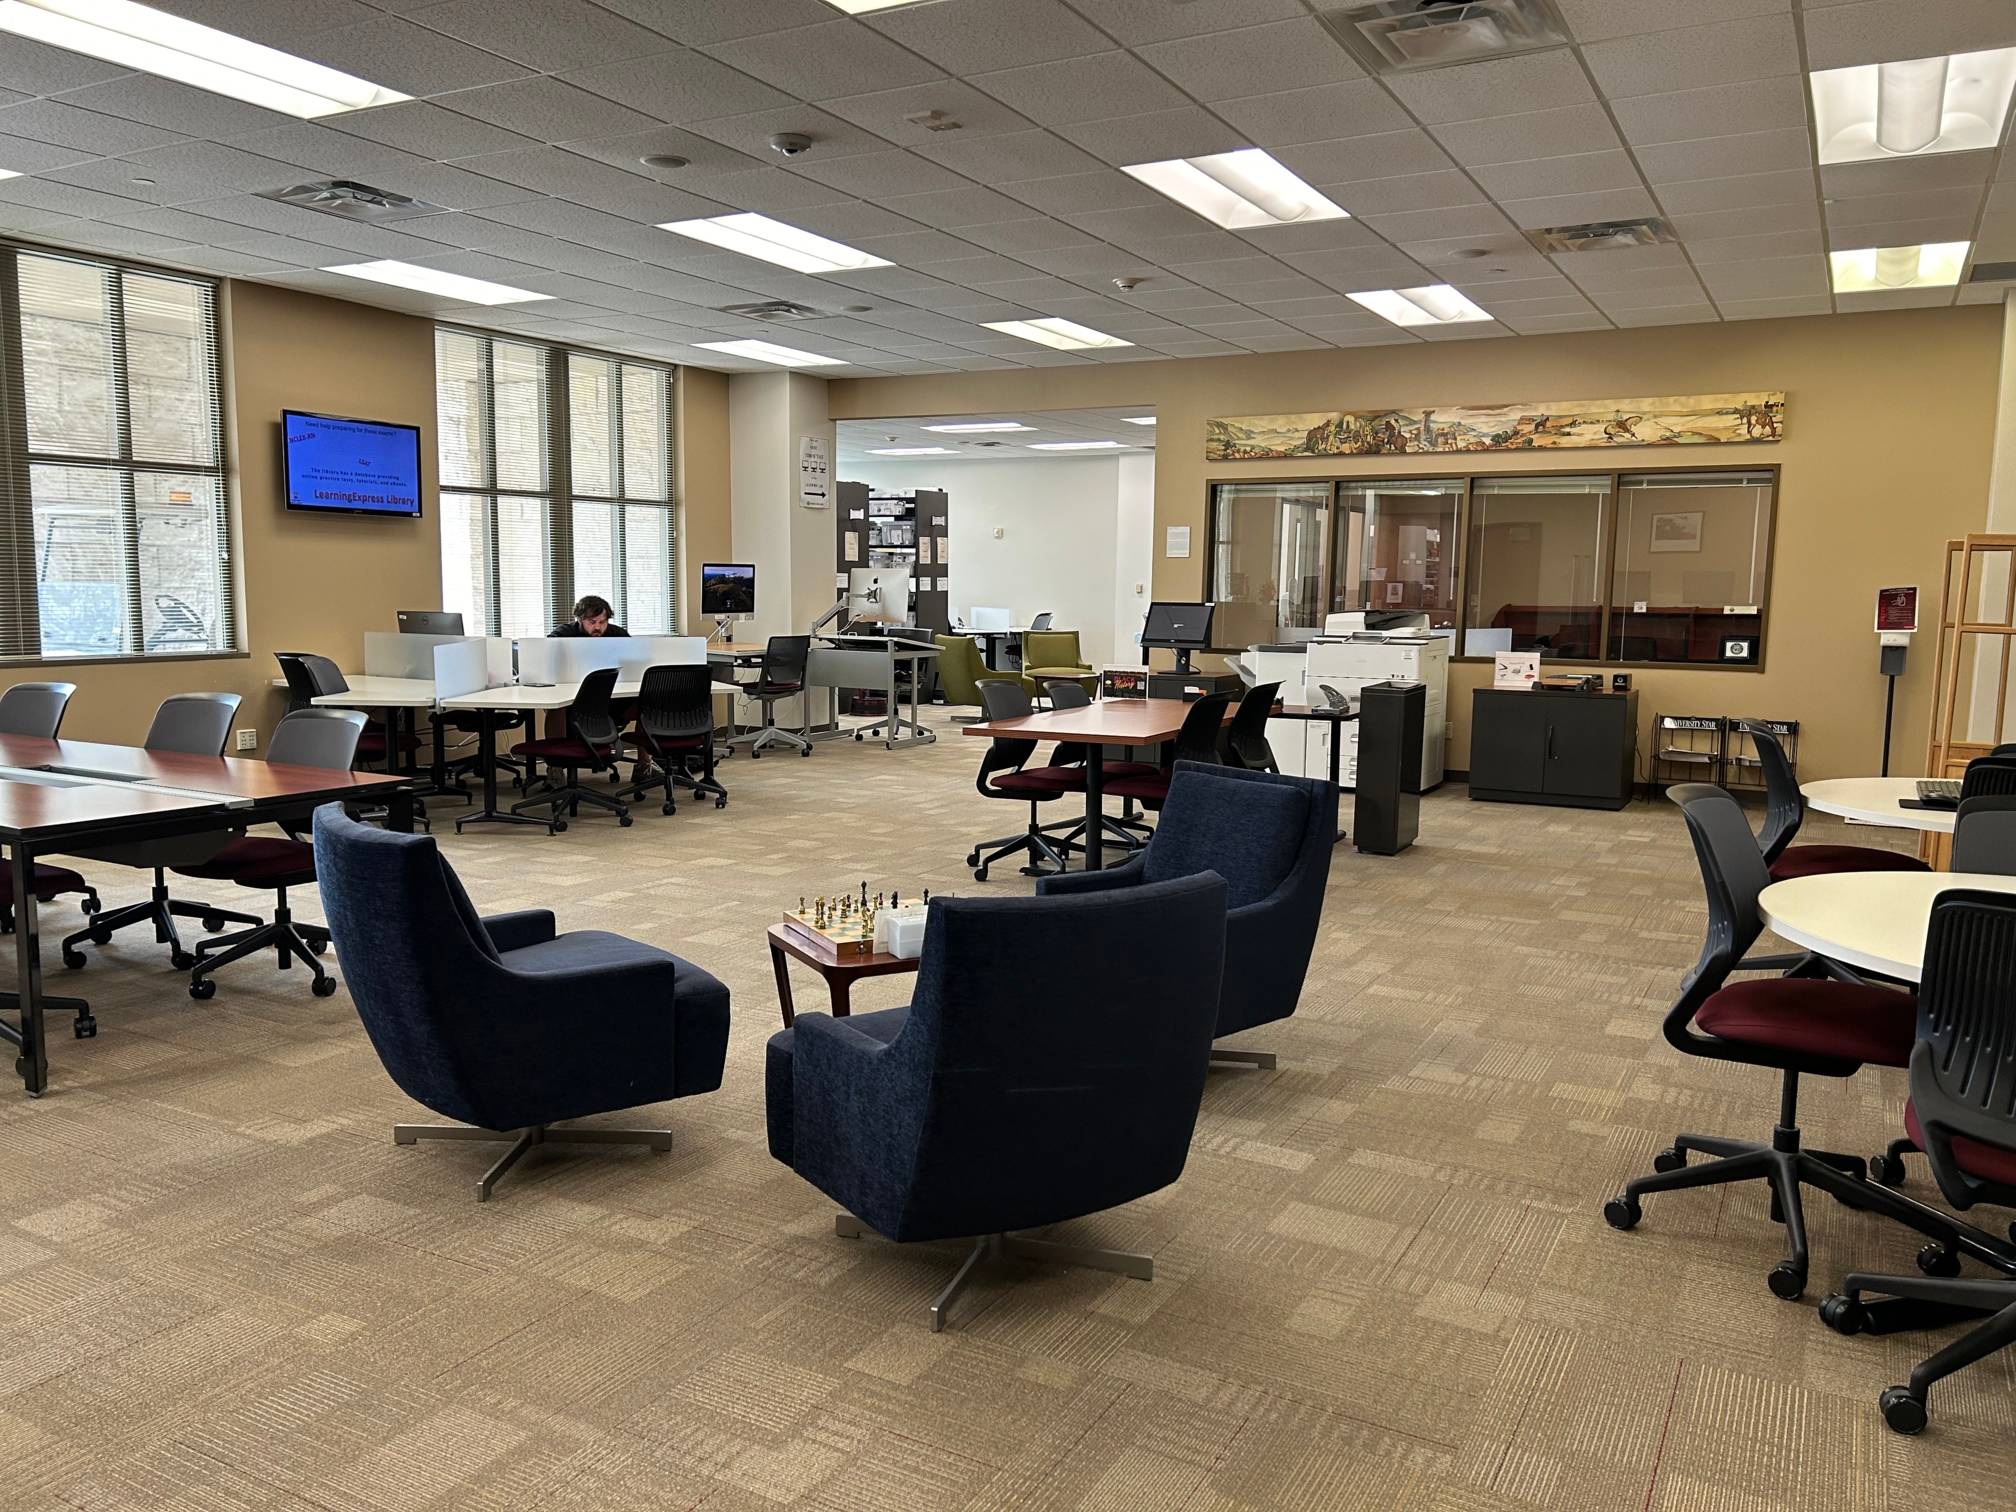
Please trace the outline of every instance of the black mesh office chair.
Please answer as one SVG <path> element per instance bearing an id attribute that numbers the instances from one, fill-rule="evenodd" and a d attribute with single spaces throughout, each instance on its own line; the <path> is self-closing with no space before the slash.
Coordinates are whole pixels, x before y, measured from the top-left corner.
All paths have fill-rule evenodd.
<path id="1" fill-rule="evenodd" d="M 1750 737 L 1766 786 L 1766 816 L 1757 841 L 1773 882 L 1799 877 L 1853 871 L 1923 871 L 1929 869 L 1918 857 L 1885 848 L 1853 845 L 1793 845 L 1804 820 L 1807 808 L 1794 772 L 1777 735 L 1759 721 L 1737 720 L 1734 725 Z"/>
<path id="2" fill-rule="evenodd" d="M 663 788 L 663 814 L 676 813 L 675 785 L 687 787 L 698 796 L 713 796 L 717 809 L 727 806 L 728 792 L 715 776 L 712 674 L 707 666 L 647 666 L 640 683 L 634 727 L 624 739 L 651 768 L 616 796 L 633 799 L 654 788 Z M 689 764 L 697 758 L 701 764 L 701 776 L 693 777 Z"/>
<path id="3" fill-rule="evenodd" d="M 2016 875 L 2016 794 L 1967 797 L 1958 807 L 1953 835 L 1951 861 L 1955 873 Z"/>
<path id="4" fill-rule="evenodd" d="M 328 949 L 329 933 L 323 927 L 295 922 L 288 906 L 287 888 L 311 885 L 316 880 L 315 861 L 307 818 L 282 822 L 283 836 L 239 834 L 206 860 L 173 867 L 178 876 L 229 881 L 246 888 L 272 890 L 275 895 L 273 918 L 249 929 L 199 941 L 189 988 L 190 997 L 203 1001 L 215 995 L 213 972 L 270 948 L 276 953 L 280 969 L 289 969 L 297 959 L 312 973 L 311 991 L 320 998 L 333 994 L 338 984 L 317 959 Z M 279 722 L 269 743 L 266 759 L 273 763 L 346 770 L 350 768 L 367 719 L 361 711 L 328 708 L 289 711 Z"/>
<path id="5" fill-rule="evenodd" d="M 1905 1119 L 1908 1136 L 1924 1148 L 1941 1193 L 1952 1207 L 1964 1212 L 1981 1203 L 2016 1207 L 2016 1013 L 2016 897 L 1963 889 L 1940 894 L 1931 911 L 1918 998 Z M 1960 1279 L 1930 1245 L 1919 1256 L 1921 1277 L 1850 1272 L 1840 1293 L 1826 1299 L 1819 1312 L 1823 1322 L 1840 1333 L 1887 1333 L 1975 1318 L 1986 1321 L 1915 1366 L 1906 1385 L 1891 1386 L 1879 1395 L 1879 1409 L 1893 1431 L 1916 1434 L 1926 1425 L 1930 1386 L 2016 1342 L 2016 1259 L 1983 1256 L 2004 1273 L 1999 1279 Z M 1865 1291 L 1896 1300 L 1862 1303 Z M 1971 1228 L 1976 1241 L 2003 1247 Z"/>
<path id="6" fill-rule="evenodd" d="M 1975 797 L 2016 795 L 2016 759 L 1991 755 L 1969 761 L 1962 778 L 1961 802 Z"/>
<path id="7" fill-rule="evenodd" d="M 766 748 L 775 744 L 796 748 L 803 757 L 812 754 L 813 743 L 810 737 L 810 701 L 805 684 L 811 644 L 811 636 L 773 636 L 768 639 L 759 680 L 742 685 L 745 695 L 762 705 L 762 725 L 758 730 L 732 738 L 730 748 L 745 743 L 753 760 Z M 775 724 L 775 705 L 782 700 L 802 697 L 805 722 L 800 732 L 783 729 Z"/>
<path id="8" fill-rule="evenodd" d="M 551 830 L 565 831 L 568 817 L 578 818 L 582 802 L 615 814 L 621 827 L 631 826 L 633 818 L 620 798 L 587 787 L 580 781 L 583 771 L 610 772 L 618 767 L 623 731 L 613 712 L 613 692 L 619 673 L 615 667 L 592 670 L 581 682 L 569 715 L 570 733 L 559 737 L 539 738 L 518 743 L 511 749 L 514 756 L 544 761 L 549 768 L 565 773 L 565 779 L 512 806 L 512 814 L 521 815 L 530 808 L 548 807 Z"/>
<path id="9" fill-rule="evenodd" d="M 1026 851 L 1031 863 L 1021 868 L 1024 875 L 1041 876 L 1064 870 L 1070 845 L 1039 824 L 1039 806 L 1070 793 L 1084 793 L 1086 747 L 1062 742 L 1055 747 L 1048 765 L 1034 768 L 1029 764 L 1040 742 L 995 736 L 990 742 L 976 776 L 976 790 L 986 798 L 1029 803 L 1029 821 L 1023 832 L 977 844 L 965 860 L 978 880 L 985 881 L 991 864 Z M 1024 717 L 1034 712 L 1031 696 L 1019 680 L 991 678 L 979 680 L 978 687 L 989 722 Z"/>
<path id="10" fill-rule="evenodd" d="M 80 970 L 88 961 L 80 946 L 87 942 L 101 947 L 109 943 L 116 932 L 132 924 L 151 923 L 157 942 L 169 946 L 171 963 L 180 971 L 194 967 L 197 957 L 183 948 L 174 920 L 179 916 L 198 919 L 206 931 L 214 933 L 229 923 L 261 924 L 259 917 L 171 897 L 166 880 L 167 867 L 206 859 L 224 845 L 223 836 L 201 835 L 76 852 L 87 857 L 153 871 L 153 883 L 148 900 L 99 913 L 86 928 L 63 939 L 61 951 L 65 966 Z M 150 752 L 221 757 L 241 698 L 236 693 L 198 692 L 173 695 L 160 705 L 142 744 Z"/>
<path id="11" fill-rule="evenodd" d="M 1228 759 L 1226 764 L 1250 770 L 1278 772 L 1278 767 L 1267 738 L 1267 724 L 1278 697 L 1280 682 L 1256 684 L 1244 693 L 1225 732 L 1224 745 Z"/>
<path id="12" fill-rule="evenodd" d="M 1129 851 L 1139 849 L 1152 837 L 1153 829 L 1139 818 L 1132 798 L 1125 798 L 1121 815 L 1102 814 L 1102 829 L 1107 841 Z M 1068 679 L 1052 679 L 1043 684 L 1053 711 L 1089 707 L 1094 700 L 1079 681 Z M 1110 783 L 1114 778 L 1146 775 L 1159 770 L 1155 764 L 1120 759 L 1103 761 L 1102 781 Z M 1062 842 L 1068 848 L 1079 848 L 1089 827 L 1087 821 L 1081 819 L 1063 831 Z M 1089 747 L 1071 747 L 1088 753 L 1083 759 L 1090 760 Z M 1070 764 L 1083 765 L 1082 760 Z"/>
<path id="13" fill-rule="evenodd" d="M 1107 795 L 1138 799 L 1149 811 L 1159 811 L 1169 791 L 1176 762 L 1187 761 L 1210 766 L 1226 765 L 1223 752 L 1225 714 L 1233 696 L 1229 693 L 1208 694 L 1192 703 L 1176 736 L 1168 763 L 1149 773 L 1120 777 L 1105 784 Z"/>

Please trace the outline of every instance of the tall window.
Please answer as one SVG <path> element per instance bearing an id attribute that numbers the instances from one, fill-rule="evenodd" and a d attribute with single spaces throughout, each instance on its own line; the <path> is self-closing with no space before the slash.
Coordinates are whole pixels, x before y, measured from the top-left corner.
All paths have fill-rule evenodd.
<path id="1" fill-rule="evenodd" d="M 225 484 L 215 283 L 208 280 L 136 269 L 90 258 L 0 248 L 0 658 L 24 659 L 218 652 L 234 649 L 237 641 L 229 510 Z"/>
<path id="2" fill-rule="evenodd" d="M 470 631 L 499 635 L 540 635 L 560 620 L 578 597 L 594 592 L 610 600 L 617 620 L 634 633 L 667 633 L 677 624 L 670 370 L 661 367 L 447 328 L 437 331 L 437 404 L 439 421 L 444 608 L 461 612 Z"/>

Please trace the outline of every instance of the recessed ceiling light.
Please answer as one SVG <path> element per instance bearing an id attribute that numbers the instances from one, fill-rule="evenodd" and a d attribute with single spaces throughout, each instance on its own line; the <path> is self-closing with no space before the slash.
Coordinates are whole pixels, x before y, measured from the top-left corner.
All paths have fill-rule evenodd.
<path id="1" fill-rule="evenodd" d="M 807 352 L 760 340 L 742 339 L 719 342 L 695 343 L 700 348 L 786 367 L 849 365 L 844 360 Z"/>
<path id="2" fill-rule="evenodd" d="M 1952 286 L 1958 284 L 1971 244 L 1964 242 L 1834 251 L 1830 256 L 1833 289 L 1838 293 L 1884 292 L 1904 289 Z"/>
<path id="3" fill-rule="evenodd" d="M 1029 443 L 1027 449 L 1055 451 L 1072 451 L 1102 449 L 1127 449 L 1125 443 L 1111 440 L 1090 440 L 1084 441 L 1042 443 Z"/>
<path id="4" fill-rule="evenodd" d="M 1033 431 L 1038 428 L 1017 422 L 976 422 L 927 425 L 922 428 L 931 432 L 960 434 L 975 433 Z"/>
<path id="5" fill-rule="evenodd" d="M 2000 142 L 2016 81 L 2016 48 L 1977 52 L 1817 71 L 1810 76 L 1821 165 L 1991 149 Z"/>
<path id="6" fill-rule="evenodd" d="M 457 303 L 491 306 L 550 299 L 554 296 L 396 260 L 377 261 L 324 267 L 323 271 L 442 296 Z"/>
<path id="7" fill-rule="evenodd" d="M 889 261 L 759 214 L 746 212 L 710 218 L 661 223 L 658 228 L 808 274 L 854 271 L 892 266 Z"/>
<path id="8" fill-rule="evenodd" d="M 983 323 L 985 328 L 1059 350 L 1112 349 L 1131 347 L 1132 343 L 1062 318 L 1044 317 L 1039 319 Z"/>
<path id="9" fill-rule="evenodd" d="M 22 176 L 19 172 L 11 170 L 0 169 L 0 180 L 9 179 L 16 177 Z"/>
<path id="10" fill-rule="evenodd" d="M 956 455 L 954 448 L 938 447 L 894 447 L 892 448 L 870 448 L 870 454 L 880 456 L 901 457 L 939 455 Z"/>
<path id="11" fill-rule="evenodd" d="M 835 8 L 850 15 L 865 14 L 932 2 L 930 0 L 826 0 Z"/>
<path id="12" fill-rule="evenodd" d="M 1350 298 L 1392 323 L 1401 326 L 1428 326 L 1492 320 L 1492 316 L 1451 286 L 1442 284 L 1401 290 L 1384 290 L 1349 293 Z"/>
<path id="13" fill-rule="evenodd" d="M 1144 416 L 1142 417 L 1123 417 L 1125 423 L 1147 426 L 1155 426 L 1157 422 L 1157 416 Z"/>
<path id="14" fill-rule="evenodd" d="M 411 97 L 307 60 L 128 0 L 0 0 L 0 30 L 308 120 L 405 100 Z"/>
<path id="15" fill-rule="evenodd" d="M 1347 213 L 1261 149 L 1249 148 L 1227 153 L 1126 166 L 1123 171 L 1215 224 L 1226 229 L 1243 229 L 1349 218 Z"/>

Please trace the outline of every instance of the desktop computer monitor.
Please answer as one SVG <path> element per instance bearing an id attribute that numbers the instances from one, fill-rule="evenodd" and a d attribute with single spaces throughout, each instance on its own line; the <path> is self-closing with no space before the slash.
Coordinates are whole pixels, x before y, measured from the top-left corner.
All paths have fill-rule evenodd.
<path id="1" fill-rule="evenodd" d="M 1011 629 L 1012 612 L 1009 608 L 975 606 L 971 612 L 970 627 L 976 631 L 1006 632 Z"/>
<path id="2" fill-rule="evenodd" d="M 702 615 L 719 619 L 752 616 L 756 608 L 756 566 L 752 563 L 704 563 L 701 568 L 700 587 L 700 610 Z"/>
<path id="3" fill-rule="evenodd" d="M 400 610 L 395 613 L 399 633 L 460 636 L 465 633 L 463 616 L 460 612 L 417 610 Z"/>
<path id="4" fill-rule="evenodd" d="M 1192 652 L 1209 649 L 1214 604 L 1154 601 L 1150 606 L 1141 638 L 1141 646 L 1176 650 L 1178 670 L 1188 673 L 1191 669 L 1190 658 Z"/>
<path id="5" fill-rule="evenodd" d="M 904 625 L 911 623 L 910 607 L 912 580 L 911 569 L 907 567 L 854 568 L 849 570 L 848 611 L 850 619 Z"/>

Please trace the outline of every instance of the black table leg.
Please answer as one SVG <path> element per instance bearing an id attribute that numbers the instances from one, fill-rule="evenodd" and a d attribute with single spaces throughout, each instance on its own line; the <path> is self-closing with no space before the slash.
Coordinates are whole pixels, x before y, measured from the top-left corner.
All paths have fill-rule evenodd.
<path id="1" fill-rule="evenodd" d="M 393 832 L 411 834 L 414 828 L 416 801 L 411 790 L 401 789 L 390 796 L 387 805 L 386 827 Z"/>
<path id="2" fill-rule="evenodd" d="M 1087 827 L 1085 837 L 1086 857 L 1085 866 L 1088 871 L 1096 871 L 1104 868 L 1103 799 L 1103 747 L 1093 746 L 1089 760 L 1085 763 Z"/>
<path id="3" fill-rule="evenodd" d="M 21 1050 L 15 1065 L 29 1096 L 40 1097 L 47 1085 L 48 1069 L 38 932 L 38 903 L 33 888 L 33 863 L 26 845 L 12 846 L 9 861 L 14 902 L 19 1024 L 18 1035 L 10 1036 Z"/>
<path id="4" fill-rule="evenodd" d="M 1329 779 L 1341 802 L 1341 751 L 1342 721 L 1332 720 L 1329 758 Z M 1334 843 L 1342 844 L 1347 838 L 1345 828 L 1340 823 Z"/>
<path id="5" fill-rule="evenodd" d="M 479 749 L 483 786 L 483 805 L 481 809 L 455 820 L 458 834 L 464 825 L 471 823 L 493 823 L 542 827 L 553 833 L 551 819 L 541 819 L 498 809 L 497 763 L 495 749 L 495 711 L 487 707 L 479 710 Z"/>

